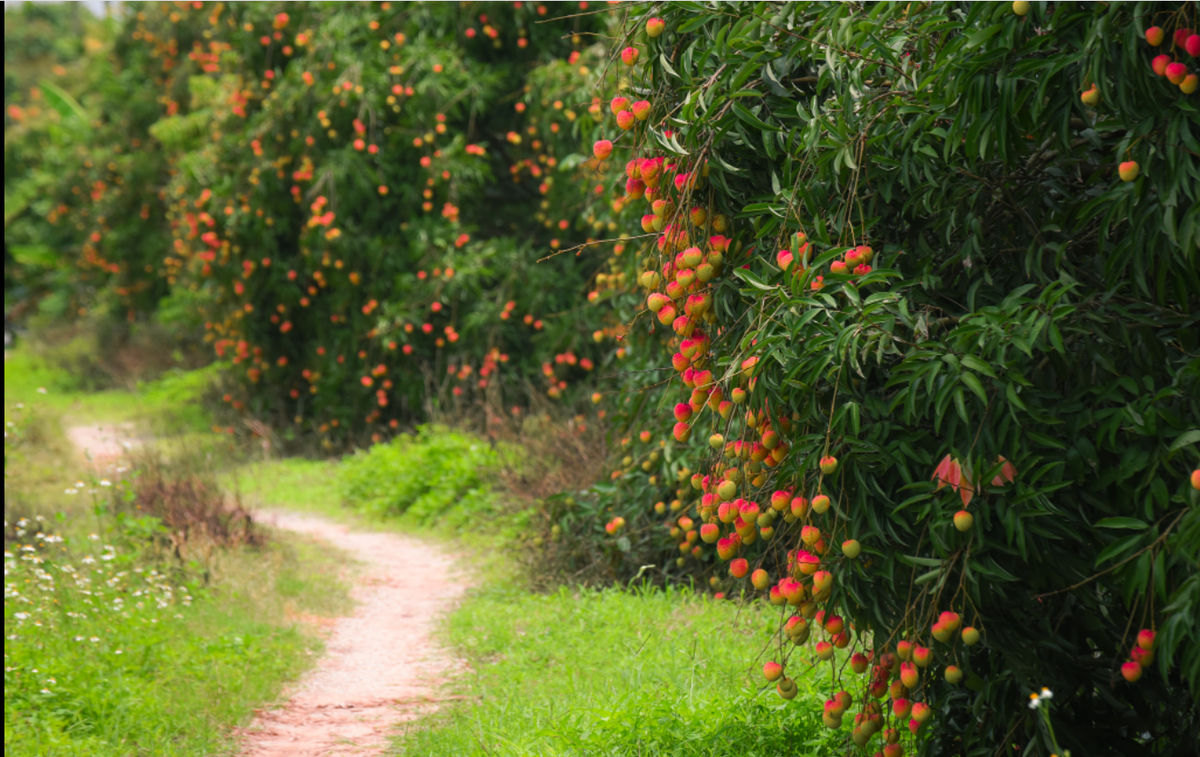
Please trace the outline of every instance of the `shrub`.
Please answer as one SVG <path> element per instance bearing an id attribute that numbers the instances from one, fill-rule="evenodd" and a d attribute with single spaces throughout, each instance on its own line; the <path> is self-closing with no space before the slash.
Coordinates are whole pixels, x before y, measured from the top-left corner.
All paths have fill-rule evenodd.
<path id="1" fill-rule="evenodd" d="M 759 4 L 712 9 L 688 3 L 638 9 L 618 38 L 642 52 L 621 95 L 650 102 L 650 118 L 621 133 L 608 122 L 587 139 L 610 138 L 628 171 L 655 172 L 654 205 L 628 203 L 651 237 L 624 267 L 629 282 L 651 272 L 648 289 L 613 300 L 622 319 L 655 328 L 651 304 L 672 341 L 659 360 L 668 384 L 612 418 L 617 427 L 652 429 L 640 408 L 657 407 L 661 423 L 630 448 L 611 485 L 590 491 L 590 534 L 609 516 L 610 552 L 628 576 L 642 561 L 725 576 L 737 587 L 758 567 L 801 617 L 795 634 L 867 653 L 859 679 L 833 666 L 834 687 L 854 691 L 854 742 L 877 745 L 881 727 L 901 728 L 906 746 L 931 754 L 989 754 L 1006 743 L 1048 753 L 1054 742 L 1026 707 L 1026 694 L 1047 685 L 1057 694 L 1053 730 L 1062 746 L 1078 753 L 1190 754 L 1200 728 L 1193 701 L 1200 692 L 1200 628 L 1196 627 L 1200 498 L 1187 481 L 1199 455 L 1195 313 L 1200 311 L 1194 97 L 1153 73 L 1145 27 L 1166 24 L 1168 42 L 1195 17 L 1191 3 L 1149 17 L 1142 5 L 1041 6 L 1017 16 L 1007 4 Z M 933 664 L 894 696 L 933 707 L 934 727 L 886 714 L 888 689 L 904 660 L 901 641 L 932 649 Z M 637 547 L 653 532 L 657 499 L 673 536 L 654 560 Z M 1118 670 L 1129 660 L 1145 663 L 1142 681 L 1126 684 Z M 647 39 L 641 30 L 653 12 L 662 13 L 666 33 Z M 1141 628 L 1158 631 L 1153 655 L 1134 641 Z M 965 625 L 981 629 L 983 642 L 970 647 L 959 638 Z M 961 686 L 940 680 L 950 664 L 966 673 Z M 721 540 L 709 547 L 697 533 L 704 525 Z M 717 274 L 706 282 L 694 274 L 705 263 Z M 793 652 L 788 671 L 809 666 Z"/>
<path id="2" fill-rule="evenodd" d="M 352 508 L 374 517 L 407 515 L 417 522 L 427 524 L 452 515 L 452 520 L 498 512 L 499 506 L 492 493 L 490 484 L 500 466 L 500 455 L 489 444 L 471 436 L 442 427 L 421 426 L 414 435 L 402 434 L 386 443 L 378 444 L 344 459 L 338 470 L 339 487 L 343 500 Z"/>
<path id="3" fill-rule="evenodd" d="M 427 415 L 429 400 L 443 387 L 450 407 L 490 394 L 505 404 L 524 404 L 526 386 L 560 398 L 611 355 L 593 340 L 602 325 L 582 296 L 589 290 L 601 299 L 616 282 L 589 257 L 549 254 L 592 240 L 605 224 L 583 206 L 602 186 L 573 181 L 593 178 L 597 160 L 576 152 L 580 126 L 601 119 L 600 98 L 576 99 L 597 59 L 589 34 L 601 27 L 595 16 L 555 5 L 487 3 L 460 6 L 416 3 L 352 6 L 280 3 L 219 6 L 149 6 L 125 17 L 112 44 L 112 64 L 97 65 L 97 94 L 81 97 L 66 117 L 23 111 L 12 125 L 14 156 L 31 163 L 51 190 L 5 238 L 61 252 L 48 257 L 56 266 L 77 250 L 80 262 L 67 267 L 61 314 L 91 309 L 136 319 L 160 306 L 177 328 L 202 327 L 213 354 L 236 379 L 224 398 L 233 409 L 277 426 L 298 424 L 336 442 L 383 432 Z M 58 164 L 40 163 L 35 145 L 52 145 L 51 159 L 68 164 L 67 177 L 55 180 Z M 139 78 L 138 94 L 123 107 L 113 84 Z"/>

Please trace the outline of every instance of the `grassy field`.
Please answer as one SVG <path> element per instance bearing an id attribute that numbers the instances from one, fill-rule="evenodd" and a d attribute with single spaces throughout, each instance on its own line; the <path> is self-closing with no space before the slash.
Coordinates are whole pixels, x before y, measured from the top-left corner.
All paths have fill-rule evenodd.
<path id="1" fill-rule="evenodd" d="M 445 640 L 461 653 L 471 667 L 449 688 L 467 701 L 419 724 L 398 740 L 393 754 L 417 757 L 440 755 L 694 755 L 739 757 L 832 754 L 836 738 L 820 724 L 821 701 L 814 681 L 799 679 L 801 694 L 787 703 L 762 678 L 756 656 L 768 645 L 778 612 L 758 602 L 742 608 L 683 590 L 561 590 L 544 596 L 496 586 L 473 594 L 446 622 Z"/>
<path id="2" fill-rule="evenodd" d="M 90 471 L 65 440 L 64 425 L 94 422 L 151 422 L 167 436 L 162 448 L 169 476 L 177 466 L 169 458 L 217 444 L 202 407 L 193 401 L 208 381 L 205 373 L 175 374 L 131 392 L 114 390 L 89 394 L 71 390 L 71 382 L 21 349 L 5 365 L 5 755 L 220 755 L 233 751 L 232 726 L 246 722 L 253 709 L 276 698 L 284 684 L 309 667 L 321 650 L 321 636 L 302 619 L 345 613 L 349 608 L 346 559 L 324 546 L 287 534 L 271 533 L 262 544 L 218 544 L 196 539 L 174 548 L 159 522 L 130 504 L 138 486 L 133 462 L 102 473 Z"/>

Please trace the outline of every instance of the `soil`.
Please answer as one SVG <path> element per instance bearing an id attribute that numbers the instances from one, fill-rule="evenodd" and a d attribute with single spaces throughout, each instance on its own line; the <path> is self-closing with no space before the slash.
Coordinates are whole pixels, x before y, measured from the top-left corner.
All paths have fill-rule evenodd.
<path id="1" fill-rule="evenodd" d="M 435 644 L 433 636 L 436 619 L 459 599 L 466 585 L 455 579 L 453 558 L 427 542 L 391 533 L 358 532 L 318 517 L 281 512 L 259 512 L 255 518 L 261 522 L 326 541 L 364 564 L 352 593 L 358 604 L 354 615 L 323 623 L 328 629 L 325 653 L 315 668 L 294 686 L 282 707 L 261 711 L 251 725 L 239 731 L 243 744 L 242 757 L 367 757 L 382 755 L 397 727 L 437 708 L 436 688 L 462 669 Z"/>

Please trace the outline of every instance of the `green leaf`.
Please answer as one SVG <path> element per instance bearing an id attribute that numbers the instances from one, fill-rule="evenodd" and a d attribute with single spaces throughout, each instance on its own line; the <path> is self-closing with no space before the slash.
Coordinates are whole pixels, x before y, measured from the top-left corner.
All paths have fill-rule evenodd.
<path id="1" fill-rule="evenodd" d="M 749 111 L 746 107 L 737 102 L 732 102 L 732 109 L 738 118 L 754 128 L 768 131 L 779 132 L 779 128 L 762 120 Z"/>
<path id="2" fill-rule="evenodd" d="M 986 405 L 988 401 L 986 392 L 979 379 L 973 373 L 961 373 L 959 379 L 978 396 Z"/>
<path id="3" fill-rule="evenodd" d="M 79 104 L 77 100 L 64 90 L 49 80 L 43 79 L 39 84 L 47 100 L 64 119 L 77 119 L 78 123 L 87 128 L 91 128 L 91 120 L 85 109 Z"/>
<path id="4" fill-rule="evenodd" d="M 991 378 L 997 378 L 990 365 L 981 359 L 972 355 L 964 355 L 960 358 L 964 365 Z"/>
<path id="5" fill-rule="evenodd" d="M 1138 530 L 1144 530 L 1150 526 L 1142 521 L 1137 519 L 1126 517 L 1109 517 L 1101 520 L 1095 523 L 1093 527 L 1100 528 L 1114 528 Z"/>

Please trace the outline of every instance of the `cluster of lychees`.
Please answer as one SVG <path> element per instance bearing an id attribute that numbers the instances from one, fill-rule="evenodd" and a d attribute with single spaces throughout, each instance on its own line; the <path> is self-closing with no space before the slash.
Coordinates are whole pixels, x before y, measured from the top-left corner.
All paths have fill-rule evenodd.
<path id="1" fill-rule="evenodd" d="M 1179 87 L 1184 94 L 1192 94 L 1200 84 L 1200 77 L 1196 72 L 1190 71 L 1188 65 L 1178 59 L 1181 51 L 1193 59 L 1200 58 L 1200 34 L 1196 34 L 1192 29 L 1182 27 L 1175 30 L 1172 36 L 1172 45 L 1168 53 L 1159 54 L 1151 62 L 1152 69 L 1156 75 L 1166 77 L 1169 82 Z M 1162 28 L 1155 26 L 1145 30 L 1145 40 L 1154 47 L 1160 47 L 1165 39 L 1165 33 Z"/>

